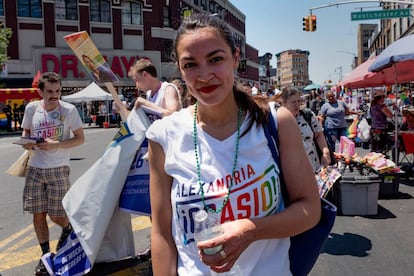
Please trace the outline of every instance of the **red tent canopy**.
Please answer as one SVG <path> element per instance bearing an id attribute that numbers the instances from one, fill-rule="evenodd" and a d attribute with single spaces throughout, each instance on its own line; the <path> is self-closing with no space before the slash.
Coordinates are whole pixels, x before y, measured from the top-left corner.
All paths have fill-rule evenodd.
<path id="1" fill-rule="evenodd" d="M 387 75 L 380 72 L 376 73 L 375 72 L 371 72 L 367 69 L 372 65 L 370 64 L 375 63 L 376 57 L 374 57 L 369 59 L 355 68 L 341 83 L 342 86 L 353 89 L 356 88 L 375 87 L 385 85 L 390 85 L 395 83 L 393 76 Z"/>

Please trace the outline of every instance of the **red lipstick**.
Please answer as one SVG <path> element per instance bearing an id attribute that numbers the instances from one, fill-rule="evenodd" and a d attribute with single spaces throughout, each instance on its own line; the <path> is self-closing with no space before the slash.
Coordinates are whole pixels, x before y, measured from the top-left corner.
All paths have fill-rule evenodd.
<path id="1" fill-rule="evenodd" d="M 218 85 L 208 85 L 210 86 L 205 86 L 198 89 L 200 91 L 204 93 L 210 93 L 212 92 L 220 86 Z"/>

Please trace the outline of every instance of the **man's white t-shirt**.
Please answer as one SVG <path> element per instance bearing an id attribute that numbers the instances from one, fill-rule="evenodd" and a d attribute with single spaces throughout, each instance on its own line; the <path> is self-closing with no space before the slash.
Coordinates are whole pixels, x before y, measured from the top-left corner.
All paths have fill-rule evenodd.
<path id="1" fill-rule="evenodd" d="M 59 101 L 59 106 L 55 109 L 51 111 L 46 111 L 43 107 L 43 101 L 35 101 L 28 104 L 26 108 L 22 123 L 22 127 L 25 129 L 31 129 L 31 136 L 38 138 L 48 138 L 63 141 L 69 139 L 71 136 L 72 131 L 82 128 L 82 122 L 78 112 L 75 106 L 67 102 Z M 70 156 L 70 149 L 59 148 L 59 149 L 45 151 L 43 150 L 34 150 L 31 155 L 29 161 L 29 165 L 38 168 L 52 168 L 64 166 L 69 166 Z"/>

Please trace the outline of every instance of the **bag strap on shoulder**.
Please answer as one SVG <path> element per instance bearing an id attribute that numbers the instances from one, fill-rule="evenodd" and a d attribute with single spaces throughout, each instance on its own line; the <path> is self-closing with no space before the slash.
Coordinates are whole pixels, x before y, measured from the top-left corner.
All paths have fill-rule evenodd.
<path id="1" fill-rule="evenodd" d="M 300 109 L 299 111 L 302 116 L 303 116 L 305 120 L 311 128 L 313 130 L 312 124 L 311 121 L 312 117 L 312 113 L 311 110 L 307 109 Z"/>
<path id="2" fill-rule="evenodd" d="M 269 123 L 264 128 L 265 135 L 268 141 L 268 145 L 274 159 L 278 167 L 280 172 L 279 177 L 280 175 L 281 190 L 285 205 L 286 207 L 289 203 L 289 199 L 286 186 L 283 175 L 279 154 L 279 144 L 277 116 L 277 105 L 273 102 L 269 103 L 270 110 L 269 119 Z"/>

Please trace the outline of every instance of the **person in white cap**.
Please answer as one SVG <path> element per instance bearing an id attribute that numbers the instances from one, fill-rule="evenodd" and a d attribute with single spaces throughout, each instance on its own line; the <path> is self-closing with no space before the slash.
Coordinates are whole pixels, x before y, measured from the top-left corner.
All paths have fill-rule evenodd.
<path id="1" fill-rule="evenodd" d="M 401 127 L 400 130 L 405 131 L 414 131 L 414 107 L 411 107 L 403 109 L 404 122 Z"/>
<path id="2" fill-rule="evenodd" d="M 371 120 L 371 151 L 385 153 L 386 149 L 388 122 L 388 118 L 392 120 L 393 114 L 384 102 L 385 98 L 385 93 L 383 89 L 375 89 L 373 92 L 373 98 L 371 102 L 370 112 Z"/>

